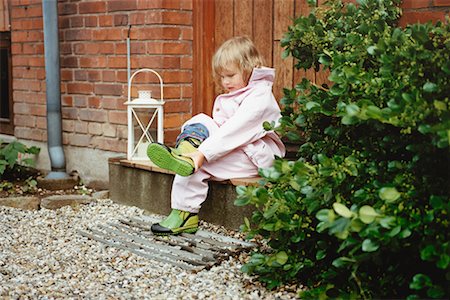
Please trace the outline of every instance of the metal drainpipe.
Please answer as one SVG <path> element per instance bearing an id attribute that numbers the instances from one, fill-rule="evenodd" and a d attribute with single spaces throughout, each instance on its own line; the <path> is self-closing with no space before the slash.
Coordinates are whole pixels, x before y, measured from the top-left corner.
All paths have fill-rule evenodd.
<path id="1" fill-rule="evenodd" d="M 51 163 L 51 172 L 47 175 L 46 179 L 62 179 L 71 177 L 66 172 L 66 165 L 64 153 L 62 146 L 62 128 L 60 82 L 59 42 L 57 0 L 44 0 L 42 3 L 43 18 L 44 36 L 45 60 L 46 80 L 46 93 L 47 115 L 47 138 L 48 150 Z"/>

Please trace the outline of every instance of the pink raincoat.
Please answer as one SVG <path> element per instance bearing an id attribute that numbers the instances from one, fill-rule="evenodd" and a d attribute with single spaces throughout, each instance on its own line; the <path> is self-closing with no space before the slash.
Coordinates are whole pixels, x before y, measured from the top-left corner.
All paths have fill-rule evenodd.
<path id="1" fill-rule="evenodd" d="M 246 87 L 226 94 L 220 95 L 216 98 L 213 109 L 213 119 L 204 114 L 196 115 L 184 124 L 183 129 L 187 124 L 201 123 L 208 128 L 210 135 L 197 149 L 207 158 L 201 168 L 191 176 L 185 177 L 176 175 L 172 186 L 172 208 L 197 213 L 205 199 L 208 191 L 208 179 L 223 180 L 241 177 L 254 177 L 258 175 L 258 168 L 271 167 L 275 155 L 283 157 L 285 153 L 285 148 L 279 137 L 273 132 L 268 132 L 263 129 L 263 121 L 278 121 L 281 116 L 278 104 L 272 93 L 272 89 L 275 73 L 274 69 L 268 68 L 255 68 Z"/>

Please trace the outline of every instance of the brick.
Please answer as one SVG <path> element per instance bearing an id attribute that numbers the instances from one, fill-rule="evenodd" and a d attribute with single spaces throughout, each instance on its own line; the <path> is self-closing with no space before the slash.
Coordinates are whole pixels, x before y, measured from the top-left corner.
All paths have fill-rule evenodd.
<path id="1" fill-rule="evenodd" d="M 108 113 L 108 117 L 109 123 L 114 124 L 120 124 L 124 125 L 127 124 L 127 112 L 125 111 L 109 111 Z"/>
<path id="2" fill-rule="evenodd" d="M 190 114 L 174 113 L 172 114 L 166 114 L 164 118 L 164 127 L 167 128 L 177 128 L 182 127 L 180 126 L 192 116 Z"/>
<path id="3" fill-rule="evenodd" d="M 70 28 L 70 17 L 68 16 L 60 16 L 59 20 L 59 24 L 58 24 L 60 28 L 61 29 L 65 29 Z"/>
<path id="4" fill-rule="evenodd" d="M 82 68 L 104 68 L 108 66 L 107 63 L 107 57 L 105 56 L 91 56 L 87 57 L 80 57 L 79 62 L 79 66 Z"/>
<path id="5" fill-rule="evenodd" d="M 111 27 L 113 24 L 113 16 L 111 15 L 107 15 L 105 16 L 98 16 L 98 20 L 100 28 L 101 27 Z"/>
<path id="6" fill-rule="evenodd" d="M 136 0 L 121 1 L 113 0 L 107 2 L 108 4 L 108 12 L 123 11 L 135 10 L 137 9 L 137 5 Z M 139 1 L 141 0 L 137 0 Z"/>
<path id="7" fill-rule="evenodd" d="M 438 7 L 445 6 L 450 7 L 450 0 L 434 0 L 433 2 L 434 6 Z"/>
<path id="8" fill-rule="evenodd" d="M 102 128 L 103 134 L 105 137 L 116 137 L 116 126 L 114 126 L 110 124 L 102 124 Z"/>
<path id="9" fill-rule="evenodd" d="M 100 43 L 102 44 L 96 43 L 88 43 L 84 42 L 82 43 L 76 43 L 74 46 L 74 50 L 75 54 L 97 54 L 101 53 L 104 54 L 108 53 L 110 54 L 114 53 L 114 45 L 110 43 Z"/>
<path id="10" fill-rule="evenodd" d="M 163 71 L 162 77 L 164 78 L 164 82 L 169 83 L 188 83 L 192 82 L 192 72 L 190 71 L 173 71 L 169 70 L 171 71 Z"/>
<path id="11" fill-rule="evenodd" d="M 99 81 L 101 77 L 101 75 L 100 71 L 94 70 L 90 70 L 87 72 L 88 76 L 88 81 Z"/>
<path id="12" fill-rule="evenodd" d="M 121 82 L 127 84 L 128 80 L 127 73 L 128 72 L 124 71 L 117 70 L 116 73 L 116 80 L 117 82 Z"/>
<path id="13" fill-rule="evenodd" d="M 121 96 L 122 94 L 122 86 L 118 84 L 104 84 L 100 83 L 95 85 L 94 91 L 96 95 L 112 95 Z"/>
<path id="14" fill-rule="evenodd" d="M 131 13 L 129 19 L 129 24 L 132 25 L 141 25 L 146 24 L 146 14 L 144 13 Z"/>
<path id="15" fill-rule="evenodd" d="M 192 13 L 189 11 L 166 11 L 162 12 L 162 24 L 181 25 L 191 25 L 192 23 Z"/>
<path id="16" fill-rule="evenodd" d="M 67 83 L 67 92 L 70 94 L 91 94 L 93 91 L 93 84 L 89 83 L 69 83 L 71 82 Z"/>
<path id="17" fill-rule="evenodd" d="M 13 20 L 11 23 L 11 27 L 15 29 L 16 30 L 27 30 L 38 29 L 43 28 L 43 23 L 42 18 L 37 19 L 37 18 L 33 19 L 23 19 Z"/>
<path id="18" fill-rule="evenodd" d="M 16 126 L 14 132 L 15 137 L 23 139 L 31 140 L 44 141 L 46 137 L 45 131 L 41 129 L 33 129 L 25 127 L 20 127 Z"/>
<path id="19" fill-rule="evenodd" d="M 85 96 L 78 96 L 78 95 L 73 97 L 73 103 L 75 107 L 87 107 L 87 97 Z"/>
<path id="20" fill-rule="evenodd" d="M 64 68 L 74 68 L 78 67 L 78 58 L 73 56 L 68 56 L 70 57 L 64 56 L 60 58 L 60 66 Z"/>
<path id="21" fill-rule="evenodd" d="M 100 98 L 98 97 L 89 97 L 88 100 L 87 106 L 90 108 L 99 108 L 101 107 L 100 103 Z"/>
<path id="22" fill-rule="evenodd" d="M 84 18 L 81 16 L 73 16 L 69 18 L 70 27 L 72 28 L 76 28 L 83 27 L 84 25 Z"/>
<path id="23" fill-rule="evenodd" d="M 36 116 L 46 116 L 46 106 L 44 105 L 30 105 L 30 114 Z"/>
<path id="24" fill-rule="evenodd" d="M 116 78 L 116 74 L 115 71 L 105 70 L 107 71 L 101 71 L 101 81 L 106 82 L 115 82 Z"/>
<path id="25" fill-rule="evenodd" d="M 37 128 L 46 130 L 47 128 L 47 117 L 38 117 L 40 116 L 36 117 L 36 126 Z"/>
<path id="26" fill-rule="evenodd" d="M 162 0 L 141 0 L 137 1 L 137 9 L 142 10 L 152 9 L 157 8 L 162 8 L 162 3 L 161 5 Z"/>
<path id="27" fill-rule="evenodd" d="M 174 145 L 176 140 L 176 139 L 180 132 L 180 128 L 168 129 L 165 128 L 164 133 L 164 140 L 165 144 L 172 145 Z"/>
<path id="28" fill-rule="evenodd" d="M 73 106 L 73 97 L 69 95 L 63 95 L 62 98 L 62 106 Z"/>
<path id="29" fill-rule="evenodd" d="M 128 16 L 126 15 L 114 15 L 114 26 L 123 26 L 128 25 Z"/>
<path id="30" fill-rule="evenodd" d="M 82 70 L 74 70 L 74 77 L 75 81 L 86 81 L 87 79 L 87 71 L 84 69 L 80 69 Z"/>
<path id="31" fill-rule="evenodd" d="M 125 96 L 121 98 L 113 97 L 115 98 L 102 98 L 101 103 L 102 108 L 110 110 L 126 110 L 126 105 L 122 104 L 127 100 Z"/>
<path id="32" fill-rule="evenodd" d="M 123 139 L 127 139 L 128 135 L 128 127 L 123 125 L 118 125 L 116 126 L 117 132 L 117 137 Z"/>
<path id="33" fill-rule="evenodd" d="M 17 114 L 17 112 L 14 116 L 14 125 L 16 126 L 20 126 L 34 128 L 36 125 L 36 117 L 34 116 Z"/>
<path id="34" fill-rule="evenodd" d="M 103 110 L 91 109 L 80 109 L 79 112 L 79 116 L 80 120 L 86 121 L 101 122 L 106 122 L 107 120 L 107 112 Z"/>
<path id="35" fill-rule="evenodd" d="M 63 15 L 73 15 L 77 13 L 77 5 L 74 3 L 63 3 L 59 2 L 58 5 L 58 13 L 60 16 Z"/>
<path id="36" fill-rule="evenodd" d="M 169 85 L 165 84 L 164 87 L 163 94 L 164 92 L 164 98 L 167 99 L 179 99 L 181 94 L 181 90 L 179 85 Z M 164 81 L 164 78 L 163 79 Z"/>
<path id="37" fill-rule="evenodd" d="M 176 40 L 180 38 L 181 33 L 181 29 L 176 27 L 147 27 L 143 28 L 138 31 L 131 31 L 131 39 L 146 40 L 153 40 L 157 39 L 166 40 Z"/>
<path id="38" fill-rule="evenodd" d="M 413 8 L 427 8 L 431 6 L 432 2 L 432 0 L 408 0 L 406 1 L 402 1 L 401 7 L 404 9 Z"/>
<path id="39" fill-rule="evenodd" d="M 178 0 L 178 1 L 180 4 L 180 8 L 186 10 L 191 10 L 193 9 L 193 5 L 192 0 Z"/>
<path id="40" fill-rule="evenodd" d="M 102 1 L 95 1 L 91 2 L 80 2 L 79 5 L 79 12 L 80 14 L 97 13 L 101 13 L 106 12 L 106 2 Z"/>
<path id="41" fill-rule="evenodd" d="M 72 44 L 70 43 L 62 42 L 64 43 L 60 43 L 60 52 L 61 56 L 63 54 L 67 54 L 71 55 L 72 53 Z M 42 44 L 42 49 L 44 49 L 43 45 Z"/>
<path id="42" fill-rule="evenodd" d="M 89 123 L 88 126 L 88 133 L 94 135 L 101 135 L 103 132 L 102 128 L 102 124 L 98 123 Z"/>
<path id="43" fill-rule="evenodd" d="M 72 120 L 62 120 L 62 127 L 63 131 L 68 132 L 74 132 L 75 128 L 74 121 Z"/>
<path id="44" fill-rule="evenodd" d="M 66 30 L 64 33 L 64 40 L 67 41 L 89 41 L 93 38 L 93 33 L 91 29 L 69 29 L 71 30 Z M 94 33 L 95 35 L 95 30 Z"/>
<path id="45" fill-rule="evenodd" d="M 182 88 L 182 98 L 192 98 L 192 84 L 188 84 L 190 85 L 184 86 Z"/>
<path id="46" fill-rule="evenodd" d="M 151 56 L 139 56 L 131 59 L 131 64 L 133 65 L 144 66 L 147 68 L 160 69 L 158 68 L 172 69 L 176 69 L 180 67 L 180 58 L 178 57 L 171 57 Z"/>
<path id="47" fill-rule="evenodd" d="M 73 71 L 72 70 L 62 69 L 61 72 L 61 80 L 64 81 L 72 81 L 74 77 L 73 75 Z"/>
<path id="48" fill-rule="evenodd" d="M 97 27 L 98 25 L 98 17 L 96 16 L 88 16 L 84 17 L 84 22 L 86 27 Z"/>
<path id="49" fill-rule="evenodd" d="M 21 49 L 23 49 L 23 45 L 22 44 L 18 44 L 16 43 L 11 45 L 11 51 L 12 55 L 14 55 L 21 54 L 23 50 Z"/>
<path id="50" fill-rule="evenodd" d="M 151 11 L 147 13 L 146 18 L 146 23 L 147 25 L 154 24 L 161 24 L 162 22 L 162 12 L 160 11 Z"/>
<path id="51" fill-rule="evenodd" d="M 75 146 L 87 147 L 90 145 L 91 137 L 88 135 L 74 133 L 73 135 L 72 133 L 67 135 L 69 144 Z"/>
<path id="52" fill-rule="evenodd" d="M 164 42 L 162 46 L 162 50 L 164 54 L 191 54 L 192 47 L 191 43 L 177 42 Z"/>
<path id="53" fill-rule="evenodd" d="M 165 113 L 187 112 L 190 113 L 191 109 L 191 102 L 189 101 L 166 101 L 164 107 Z"/>
<path id="54" fill-rule="evenodd" d="M 109 68 L 126 68 L 127 66 L 127 58 L 124 56 L 111 56 L 109 57 L 108 58 L 108 63 L 107 63 Z"/>
<path id="55" fill-rule="evenodd" d="M 404 27 L 409 24 L 421 23 L 425 23 L 429 21 L 431 21 L 435 24 L 437 20 L 445 21 L 445 13 L 442 11 L 405 11 L 402 17 L 400 18 L 399 23 L 400 26 Z"/>
<path id="56" fill-rule="evenodd" d="M 41 89 L 41 81 L 27 80 L 13 80 L 13 89 L 15 90 L 34 91 L 40 91 Z"/>
<path id="57" fill-rule="evenodd" d="M 75 132 L 80 133 L 87 133 L 88 129 L 87 130 L 88 124 L 87 122 L 82 122 L 78 121 L 76 122 L 75 123 Z"/>
<path id="58" fill-rule="evenodd" d="M 183 69 L 188 69 L 192 70 L 193 68 L 192 61 L 193 63 L 192 57 L 190 56 L 188 57 L 181 57 L 180 60 L 180 68 Z"/>
<path id="59" fill-rule="evenodd" d="M 74 120 L 78 119 L 78 109 L 71 107 L 66 107 L 62 106 L 61 111 L 62 113 L 62 117 L 65 119 L 74 119 Z"/>
<path id="60" fill-rule="evenodd" d="M 193 39 L 193 31 L 192 27 L 190 28 L 181 28 L 181 35 L 180 39 L 184 40 L 188 40 L 192 41 Z"/>
<path id="61" fill-rule="evenodd" d="M 123 41 L 124 38 L 123 29 L 113 28 L 110 29 L 108 28 L 105 29 L 97 30 L 93 32 L 92 38 L 95 40 L 102 41 L 116 41 L 118 40 Z"/>
<path id="62" fill-rule="evenodd" d="M 113 138 L 103 137 L 93 137 L 92 144 L 97 148 L 104 150 L 118 152 L 126 153 L 126 150 L 127 144 L 126 140 L 121 140 Z"/>

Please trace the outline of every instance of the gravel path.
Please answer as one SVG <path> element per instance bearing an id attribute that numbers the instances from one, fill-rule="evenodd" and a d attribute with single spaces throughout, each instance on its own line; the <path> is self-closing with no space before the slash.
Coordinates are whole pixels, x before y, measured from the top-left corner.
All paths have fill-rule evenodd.
<path id="1" fill-rule="evenodd" d="M 284 288 L 274 291 L 268 291 L 253 278 L 240 272 L 241 262 L 236 258 L 231 258 L 216 267 L 194 274 L 169 265 L 146 259 L 125 251 L 107 247 L 98 242 L 87 239 L 76 233 L 76 229 L 82 229 L 132 216 L 137 217 L 143 215 L 144 211 L 140 209 L 116 204 L 109 200 L 100 200 L 93 203 L 73 208 L 67 206 L 57 210 L 42 209 L 37 211 L 27 211 L 0 206 L 0 299 L 7 299 L 228 299 L 295 299 L 295 292 Z M 202 226 L 214 227 L 206 224 Z"/>

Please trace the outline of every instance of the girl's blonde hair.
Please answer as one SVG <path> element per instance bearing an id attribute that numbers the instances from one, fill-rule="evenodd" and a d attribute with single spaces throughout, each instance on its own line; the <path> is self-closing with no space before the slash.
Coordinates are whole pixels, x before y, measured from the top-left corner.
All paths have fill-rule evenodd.
<path id="1" fill-rule="evenodd" d="M 253 42 L 247 37 L 242 36 L 238 37 L 234 37 L 224 42 L 218 49 L 213 56 L 212 65 L 214 75 L 216 79 L 220 76 L 220 73 L 230 68 L 230 65 L 235 64 L 242 73 L 245 81 L 248 82 L 250 76 L 254 68 L 263 66 L 263 60 Z"/>

